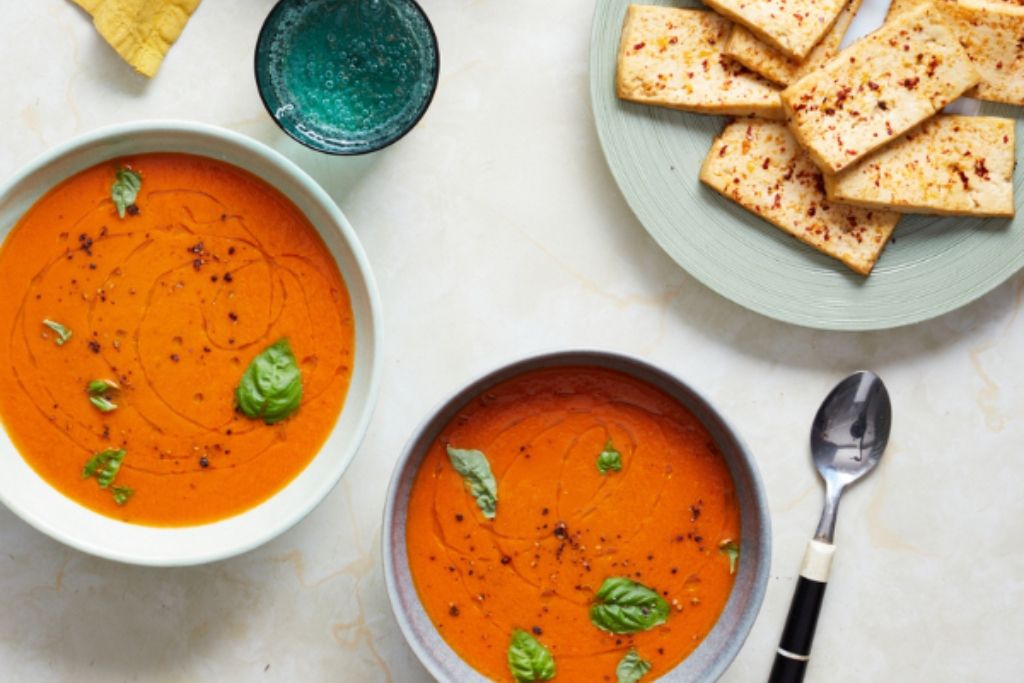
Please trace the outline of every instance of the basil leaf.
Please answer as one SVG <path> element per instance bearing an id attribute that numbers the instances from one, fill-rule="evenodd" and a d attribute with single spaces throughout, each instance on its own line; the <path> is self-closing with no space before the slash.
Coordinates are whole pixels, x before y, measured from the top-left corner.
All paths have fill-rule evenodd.
<path id="1" fill-rule="evenodd" d="M 254 358 L 244 373 L 235 393 L 236 403 L 239 410 L 250 419 L 262 419 L 268 425 L 277 423 L 291 416 L 299 407 L 302 396 L 302 378 L 296 359 L 286 338 L 282 338 Z"/>
<path id="2" fill-rule="evenodd" d="M 447 452 L 450 460 L 454 468 L 462 477 L 467 490 L 474 496 L 478 506 L 486 518 L 495 519 L 497 502 L 497 483 L 491 471 L 487 458 L 481 451 L 456 449 L 448 445 Z"/>
<path id="3" fill-rule="evenodd" d="M 633 633 L 648 630 L 666 621 L 669 614 L 669 605 L 660 595 L 651 589 L 624 577 L 612 577 L 605 579 L 596 596 L 598 602 L 590 608 L 590 620 L 596 627 L 609 632 L 619 634 Z"/>
<path id="4" fill-rule="evenodd" d="M 120 387 L 115 381 L 106 379 L 97 379 L 90 381 L 87 385 L 87 392 L 92 396 L 100 396 L 105 394 L 108 392 L 118 390 Z"/>
<path id="5" fill-rule="evenodd" d="M 118 406 L 105 396 L 89 396 L 89 402 L 101 412 L 108 413 L 116 410 Z"/>
<path id="6" fill-rule="evenodd" d="M 83 469 L 82 479 L 86 479 L 95 476 L 100 487 L 105 489 L 109 487 L 118 473 L 126 453 L 125 449 L 108 449 L 95 454 L 86 464 Z"/>
<path id="7" fill-rule="evenodd" d="M 111 196 L 120 218 L 124 218 L 129 207 L 135 204 L 142 182 L 141 174 L 131 169 L 122 167 L 116 172 L 115 181 L 111 189 Z"/>
<path id="8" fill-rule="evenodd" d="M 120 506 L 125 504 L 134 493 L 134 489 L 129 487 L 115 486 L 111 490 L 115 503 Z"/>
<path id="9" fill-rule="evenodd" d="M 54 340 L 57 346 L 63 346 L 72 336 L 72 331 L 68 328 L 56 321 L 45 319 L 42 323 L 57 335 Z"/>
<path id="10" fill-rule="evenodd" d="M 635 649 L 631 649 L 616 666 L 617 683 L 637 683 L 651 668 L 651 662 L 641 659 Z"/>
<path id="11" fill-rule="evenodd" d="M 610 470 L 621 471 L 622 467 L 621 456 L 620 452 L 614 448 L 611 440 L 608 440 L 603 450 L 599 455 L 597 459 L 597 468 L 601 474 L 605 474 Z"/>
<path id="12" fill-rule="evenodd" d="M 729 571 L 731 575 L 735 573 L 740 553 L 739 547 L 736 542 L 730 539 L 726 539 L 719 544 L 719 552 L 723 554 L 728 558 L 729 564 Z"/>
<path id="13" fill-rule="evenodd" d="M 534 637 L 525 631 L 516 629 L 513 634 L 507 653 L 508 665 L 515 680 L 520 683 L 532 683 L 551 680 L 556 675 L 556 666 L 550 651 Z"/>

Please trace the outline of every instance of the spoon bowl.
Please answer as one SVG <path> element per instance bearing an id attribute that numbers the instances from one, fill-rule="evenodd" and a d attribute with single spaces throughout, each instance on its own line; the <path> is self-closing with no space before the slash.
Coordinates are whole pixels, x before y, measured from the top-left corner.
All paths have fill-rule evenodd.
<path id="1" fill-rule="evenodd" d="M 815 538 L 829 542 L 832 540 L 839 499 L 844 488 L 860 479 L 877 466 L 888 442 L 892 416 L 890 399 L 884 383 L 875 373 L 868 371 L 857 371 L 838 383 L 823 401 L 813 421 L 810 436 L 811 453 L 816 469 L 826 484 L 826 503 Z"/>
<path id="2" fill-rule="evenodd" d="M 834 479 L 843 485 L 848 485 L 861 478 L 877 465 L 888 441 L 891 424 L 891 404 L 885 385 L 877 375 L 869 371 L 859 371 L 848 376 L 833 389 L 822 403 L 813 421 L 810 437 L 812 457 L 818 473 L 824 480 Z"/>

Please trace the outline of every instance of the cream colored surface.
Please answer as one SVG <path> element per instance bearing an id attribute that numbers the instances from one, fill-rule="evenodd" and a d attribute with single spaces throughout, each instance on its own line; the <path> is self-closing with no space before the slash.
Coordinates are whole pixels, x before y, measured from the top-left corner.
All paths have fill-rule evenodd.
<path id="1" fill-rule="evenodd" d="M 740 115 L 757 115 L 768 118 L 782 118 L 779 89 L 722 54 L 733 25 L 713 12 L 667 7 L 632 5 L 627 9 L 618 55 L 616 82 L 617 93 L 620 98 L 636 102 L 701 113 Z"/>
<path id="2" fill-rule="evenodd" d="M 604 164 L 587 100 L 590 0 L 424 1 L 443 44 L 441 87 L 425 119 L 405 140 L 376 155 L 352 159 L 325 158 L 306 151 L 279 132 L 264 111 L 253 86 L 252 47 L 272 0 L 222 0 L 204 3 L 152 82 L 131 73 L 72 5 L 61 2 L 11 2 L 0 25 L 0 88 L 7 95 L 0 119 L 0 176 L 6 177 L 46 148 L 100 125 L 139 118 L 189 117 L 230 127 L 269 143 L 308 169 L 342 205 L 368 251 L 382 291 L 385 364 L 381 398 L 367 440 L 341 484 L 309 518 L 263 549 L 208 567 L 163 571 L 115 565 L 63 548 L 0 508 L 0 680 L 37 683 L 182 682 L 427 683 L 429 679 L 400 637 L 385 598 L 378 547 L 383 498 L 391 468 L 408 435 L 430 408 L 458 385 L 509 358 L 552 347 L 594 345 L 641 355 L 689 379 L 730 417 L 758 458 L 773 516 L 773 566 L 765 605 L 746 646 L 721 683 L 764 681 L 770 668 L 805 546 L 821 511 L 822 493 L 808 453 L 808 430 L 819 403 L 842 373 L 869 366 L 883 375 L 895 402 L 892 440 L 878 471 L 845 493 L 836 535 L 838 551 L 809 664 L 808 683 L 1017 681 L 1023 674 L 1017 634 L 1024 631 L 1024 498 L 1024 273 L 957 313 L 908 329 L 862 334 L 838 334 L 792 328 L 741 309 L 699 285 L 658 248 L 630 213 Z M 694 168 L 679 182 L 697 182 Z"/>
<path id="3" fill-rule="evenodd" d="M 839 50 L 840 44 L 854 16 L 861 5 L 861 0 L 850 0 L 828 32 L 803 60 L 788 57 L 757 38 L 747 29 L 739 25 L 735 26 L 725 49 L 725 53 L 748 68 L 776 83 L 787 85 L 828 62 Z"/>
<path id="4" fill-rule="evenodd" d="M 706 4 L 725 16 L 745 26 L 763 40 L 787 56 L 798 59 L 805 58 L 831 27 L 846 4 L 846 0 L 704 0 Z"/>
<path id="5" fill-rule="evenodd" d="M 817 582 L 827 582 L 831 569 L 833 559 L 836 549 L 835 545 L 812 539 L 807 543 L 799 575 Z"/>
<path id="6" fill-rule="evenodd" d="M 111 46 L 138 72 L 152 78 L 157 72 L 167 52 L 177 39 L 201 0 L 72 0 L 93 16 L 96 29 Z"/>
<path id="7" fill-rule="evenodd" d="M 940 110 L 978 82 L 978 75 L 937 9 L 929 2 L 895 17 L 878 31 L 846 48 L 829 63 L 792 84 L 782 93 L 783 105 L 792 130 L 820 167 L 827 172 L 836 173 Z"/>
<path id="8" fill-rule="evenodd" d="M 822 174 L 783 123 L 753 119 L 730 123 L 714 141 L 702 165 L 700 178 L 705 184 L 804 243 L 840 261 L 862 276 L 870 273 L 900 218 L 900 214 L 840 205 L 827 200 Z"/>
<path id="9" fill-rule="evenodd" d="M 825 176 L 827 196 L 834 201 L 911 213 L 929 213 L 953 215 L 1014 216 L 1015 120 L 995 117 L 938 115 L 835 176 Z"/>

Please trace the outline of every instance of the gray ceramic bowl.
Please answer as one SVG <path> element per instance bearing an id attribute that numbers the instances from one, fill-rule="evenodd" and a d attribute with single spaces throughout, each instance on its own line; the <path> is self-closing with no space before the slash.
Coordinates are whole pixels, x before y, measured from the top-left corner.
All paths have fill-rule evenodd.
<path id="1" fill-rule="evenodd" d="M 569 366 L 594 366 L 623 372 L 663 390 L 688 408 L 708 429 L 729 466 L 741 509 L 741 560 L 734 586 L 723 612 L 710 634 L 691 655 L 659 680 L 674 683 L 716 681 L 734 659 L 752 627 L 764 597 L 770 565 L 770 520 L 764 491 L 754 458 L 725 418 L 697 391 L 671 374 L 638 359 L 603 351 L 582 350 L 557 352 L 535 356 L 506 365 L 469 384 L 441 404 L 416 430 L 397 464 L 388 493 L 384 514 L 383 555 L 386 584 L 391 604 L 403 634 L 424 666 L 440 681 L 481 682 L 488 680 L 465 663 L 440 636 L 423 608 L 413 583 L 406 551 L 406 523 L 411 486 L 425 454 L 438 433 L 460 409 L 491 386 L 525 372 L 545 368 Z"/>

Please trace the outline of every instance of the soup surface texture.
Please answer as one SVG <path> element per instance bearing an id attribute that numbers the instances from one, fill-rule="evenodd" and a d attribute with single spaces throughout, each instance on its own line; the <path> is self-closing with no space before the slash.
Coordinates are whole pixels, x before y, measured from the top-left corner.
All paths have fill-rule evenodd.
<path id="1" fill-rule="evenodd" d="M 547 649 L 561 681 L 617 681 L 616 668 L 631 651 L 651 667 L 642 680 L 652 680 L 670 670 L 696 648 L 720 616 L 733 584 L 741 521 L 729 469 L 703 425 L 686 408 L 656 388 L 621 373 L 598 368 L 576 367 L 531 371 L 496 386 L 463 408 L 434 441 L 413 484 L 407 523 L 407 552 L 419 598 L 442 636 L 465 661 L 491 680 L 514 681 L 507 658 L 514 633 L 526 632 Z M 603 583 L 614 577 L 631 581 L 664 600 L 668 618 L 651 626 L 650 611 L 640 611 L 644 627 L 631 632 L 609 632 L 607 620 L 591 615 Z M 451 448 L 479 450 L 486 457 L 496 484 L 497 502 L 490 520 L 451 458 Z"/>
<path id="2" fill-rule="evenodd" d="M 262 502 L 288 483 L 310 462 L 335 424 L 349 385 L 354 347 L 354 329 L 348 294 L 334 259 L 307 218 L 279 192 L 245 171 L 213 159 L 181 154 L 147 154 L 103 163 L 66 180 L 39 200 L 12 230 L 0 252 L 0 415 L 7 432 L 26 461 L 50 484 L 70 498 L 98 512 L 133 523 L 161 526 L 196 525 L 232 516 Z M 288 418 L 270 425 L 236 411 L 235 390 L 253 359 L 280 339 L 288 340 L 302 382 L 301 403 Z M 136 195 L 116 206 L 113 186 L 128 170 L 142 177 Z"/>

